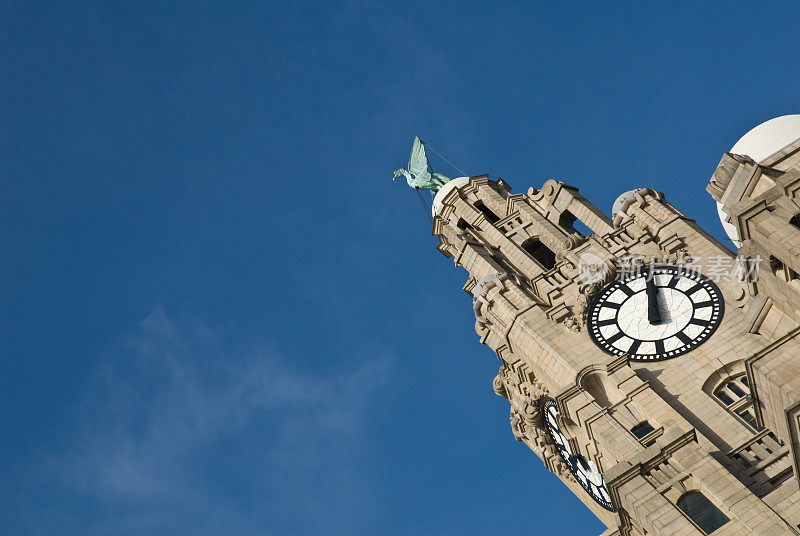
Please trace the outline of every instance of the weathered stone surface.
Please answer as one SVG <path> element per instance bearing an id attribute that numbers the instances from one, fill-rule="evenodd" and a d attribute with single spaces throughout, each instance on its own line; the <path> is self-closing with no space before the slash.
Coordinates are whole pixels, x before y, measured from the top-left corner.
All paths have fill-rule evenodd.
<path id="1" fill-rule="evenodd" d="M 758 164 L 749 158 L 726 155 L 707 190 L 718 200 L 740 199 L 727 207 L 742 239 L 741 256 L 752 264 L 761 260 L 759 276 L 718 281 L 726 309 L 719 328 L 703 345 L 674 359 L 642 364 L 601 352 L 587 334 L 585 313 L 589 302 L 614 272 L 596 284 L 581 279 L 580 262 L 587 254 L 614 267 L 631 254 L 671 263 L 690 261 L 709 278 L 720 259 L 731 261 L 735 254 L 664 199 L 663 194 L 643 187 L 619 205 L 613 221 L 579 194 L 576 188 L 549 179 L 540 189 L 512 195 L 505 181 L 472 176 L 438 198 L 433 230 L 439 239 L 439 250 L 469 272 L 464 289 L 472 295 L 479 341 L 495 350 L 501 367 L 492 384 L 495 392 L 509 400 L 513 437 L 524 443 L 610 528 L 603 535 L 657 535 L 704 534 L 677 505 L 683 495 L 698 490 L 730 519 L 714 535 L 798 534 L 800 499 L 797 474 L 800 463 L 800 215 L 800 154 L 797 146 L 776 154 L 774 163 Z M 556 399 L 572 451 L 599 467 L 616 509 L 613 513 L 599 507 L 575 480 L 544 427 L 539 402 L 544 395 Z M 584 237 L 573 225 L 578 220 L 595 233 Z M 646 421 L 645 435 L 631 432 Z"/>

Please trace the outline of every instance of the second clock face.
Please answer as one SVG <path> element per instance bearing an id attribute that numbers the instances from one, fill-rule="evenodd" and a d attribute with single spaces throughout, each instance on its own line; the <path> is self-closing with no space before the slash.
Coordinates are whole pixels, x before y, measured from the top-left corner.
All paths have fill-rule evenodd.
<path id="1" fill-rule="evenodd" d="M 641 272 L 634 272 L 612 283 L 602 290 L 589 306 L 587 322 L 591 338 L 602 350 L 615 355 L 628 355 L 631 361 L 655 361 L 676 357 L 692 350 L 709 338 L 721 321 L 724 310 L 724 303 L 720 291 L 712 281 L 698 273 L 674 266 L 660 266 Z"/>
<path id="2" fill-rule="evenodd" d="M 562 430 L 559 420 L 559 411 L 555 400 L 548 398 L 543 398 L 541 407 L 543 412 L 545 428 L 555 445 L 559 455 L 582 488 L 599 504 L 604 508 L 610 511 L 614 511 L 612 503 L 602 475 L 595 464 L 580 454 L 573 454 L 568 438 Z"/>

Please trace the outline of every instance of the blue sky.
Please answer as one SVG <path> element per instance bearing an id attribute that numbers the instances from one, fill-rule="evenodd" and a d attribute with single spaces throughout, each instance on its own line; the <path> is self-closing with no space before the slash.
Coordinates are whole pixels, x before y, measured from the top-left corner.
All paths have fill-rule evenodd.
<path id="1" fill-rule="evenodd" d="M 0 294 L 2 301 L 0 399 L 0 533 L 26 535 L 158 534 L 347 535 L 599 534 L 603 528 L 510 432 L 507 405 L 490 388 L 499 362 L 476 338 L 470 299 L 460 288 L 466 274 L 439 254 L 416 195 L 390 177 L 404 163 L 417 134 L 467 173 L 503 177 L 518 192 L 554 177 L 571 184 L 604 210 L 621 191 L 644 185 L 665 191 L 669 200 L 719 237 L 724 235 L 704 186 L 723 153 L 752 126 L 778 115 L 798 113 L 798 3 L 356 3 L 1 3 L 0 10 L 1 109 L 0 136 Z M 434 156 L 437 172 L 459 174 Z"/>

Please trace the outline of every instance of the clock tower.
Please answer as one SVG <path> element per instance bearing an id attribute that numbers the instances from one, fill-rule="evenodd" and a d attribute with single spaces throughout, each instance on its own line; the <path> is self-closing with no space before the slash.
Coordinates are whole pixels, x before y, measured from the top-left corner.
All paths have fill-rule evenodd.
<path id="1" fill-rule="evenodd" d="M 445 182 L 433 200 L 433 233 L 439 238 L 438 250 L 468 272 L 464 289 L 472 298 L 478 337 L 497 354 L 500 369 L 492 384 L 495 392 L 509 401 L 511 431 L 609 527 L 603 535 L 799 535 L 800 527 L 800 198 L 800 116 L 784 116 L 755 127 L 725 154 L 706 188 L 716 201 L 725 228 L 739 251 L 735 254 L 668 201 L 663 193 L 645 187 L 624 193 L 615 202 L 610 217 L 584 198 L 576 188 L 554 180 L 516 195 L 505 181 L 484 176 L 461 177 Z"/>

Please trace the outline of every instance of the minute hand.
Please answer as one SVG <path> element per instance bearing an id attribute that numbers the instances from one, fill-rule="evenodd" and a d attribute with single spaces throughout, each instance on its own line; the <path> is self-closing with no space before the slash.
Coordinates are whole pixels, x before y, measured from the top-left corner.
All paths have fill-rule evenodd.
<path id="1" fill-rule="evenodd" d="M 658 303 L 658 291 L 652 274 L 649 274 L 646 283 L 646 290 L 648 301 L 648 321 L 652 324 L 656 324 L 661 323 L 662 319 L 660 309 Z"/>

